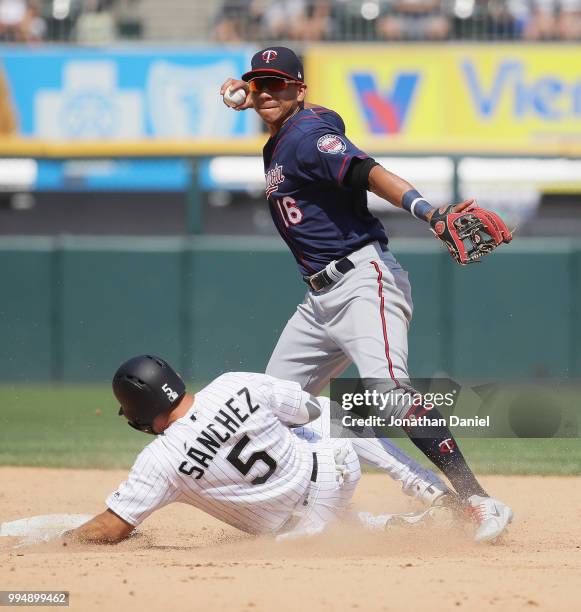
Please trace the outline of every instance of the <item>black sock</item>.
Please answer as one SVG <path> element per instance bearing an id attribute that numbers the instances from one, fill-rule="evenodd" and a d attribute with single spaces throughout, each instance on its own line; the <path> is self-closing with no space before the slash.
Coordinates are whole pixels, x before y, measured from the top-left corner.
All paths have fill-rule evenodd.
<path id="1" fill-rule="evenodd" d="M 469 467 L 447 425 L 415 425 L 403 428 L 411 440 L 424 454 L 435 465 L 443 472 L 459 495 L 464 499 L 473 495 L 488 496 Z M 432 408 L 426 416 L 431 420 L 444 418 L 436 408 Z M 418 405 L 417 412 L 426 414 L 423 407 Z M 404 417 L 410 419 L 413 414 L 413 409 Z"/>

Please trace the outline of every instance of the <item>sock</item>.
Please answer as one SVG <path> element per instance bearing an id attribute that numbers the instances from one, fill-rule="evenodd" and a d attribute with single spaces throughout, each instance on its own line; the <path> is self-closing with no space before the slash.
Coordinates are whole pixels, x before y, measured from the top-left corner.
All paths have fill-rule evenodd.
<path id="1" fill-rule="evenodd" d="M 473 495 L 489 496 L 477 480 L 467 463 L 447 425 L 417 425 L 409 427 L 403 427 L 412 442 L 423 452 L 426 457 L 444 473 L 461 498 L 465 499 Z M 427 414 L 422 405 L 413 408 L 407 413 L 405 418 L 410 418 L 416 410 L 416 419 Z M 435 407 L 428 412 L 429 419 L 443 419 L 442 415 Z"/>

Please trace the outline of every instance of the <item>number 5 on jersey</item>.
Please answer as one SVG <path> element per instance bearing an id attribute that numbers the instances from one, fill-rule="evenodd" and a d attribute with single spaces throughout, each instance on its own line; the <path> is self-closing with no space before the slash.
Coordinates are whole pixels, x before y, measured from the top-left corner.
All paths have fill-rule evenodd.
<path id="1" fill-rule="evenodd" d="M 265 450 L 253 452 L 245 461 L 240 458 L 241 453 L 250 441 L 249 435 L 245 434 L 237 443 L 226 458 L 243 476 L 247 475 L 256 462 L 261 461 L 268 467 L 267 472 L 261 476 L 255 477 L 251 482 L 252 485 L 264 484 L 274 473 L 277 467 L 277 462 Z"/>
<path id="2" fill-rule="evenodd" d="M 303 219 L 303 214 L 294 199 L 288 196 L 286 196 L 281 199 L 277 199 L 276 202 L 278 208 L 282 219 L 287 228 L 291 225 L 296 225 L 301 223 Z"/>

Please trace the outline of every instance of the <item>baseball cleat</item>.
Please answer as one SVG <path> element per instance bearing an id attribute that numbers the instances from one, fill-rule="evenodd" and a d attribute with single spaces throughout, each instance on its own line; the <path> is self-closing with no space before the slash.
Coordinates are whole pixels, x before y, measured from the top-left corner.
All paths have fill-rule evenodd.
<path id="1" fill-rule="evenodd" d="M 476 542 L 487 541 L 493 541 L 501 535 L 512 521 L 513 517 L 513 513 L 510 507 L 496 499 L 477 495 L 473 495 L 467 499 L 468 506 L 467 513 L 472 520 L 478 524 L 474 538 Z"/>
<path id="2" fill-rule="evenodd" d="M 430 509 L 429 509 L 419 513 L 412 513 L 414 512 L 396 514 L 392 515 L 386 525 L 386 529 L 393 526 L 403 526 L 407 527 L 414 526 L 425 525 L 430 523 L 432 517 L 430 513 Z"/>
<path id="3" fill-rule="evenodd" d="M 361 526 L 370 531 L 383 531 L 395 526 L 416 527 L 430 522 L 429 509 L 419 513 L 403 513 L 375 515 L 368 512 L 358 512 L 356 516 Z"/>
<path id="4" fill-rule="evenodd" d="M 432 516 L 434 523 L 441 527 L 453 528 L 465 524 L 467 519 L 465 506 L 460 497 L 455 493 L 451 491 L 447 491 L 436 499 L 431 506 Z"/>
<path id="5" fill-rule="evenodd" d="M 360 512 L 356 514 L 360 524 L 366 529 L 373 531 L 382 530 L 388 530 L 394 527 L 402 527 L 406 528 L 419 529 L 427 527 L 448 527 L 449 523 L 447 520 L 448 509 L 443 507 L 433 506 L 421 512 L 416 512 L 376 515 L 366 512 Z"/>
<path id="6" fill-rule="evenodd" d="M 414 497 L 423 503 L 428 506 L 436 505 L 438 500 L 447 495 L 453 493 L 443 483 L 431 482 L 426 478 L 417 477 L 408 485 L 402 488 L 404 494 Z"/>
<path id="7" fill-rule="evenodd" d="M 461 499 L 457 494 L 449 490 L 447 490 L 440 495 L 432 502 L 432 506 L 437 507 L 443 507 L 448 508 L 455 511 L 460 512 L 463 507 Z"/>

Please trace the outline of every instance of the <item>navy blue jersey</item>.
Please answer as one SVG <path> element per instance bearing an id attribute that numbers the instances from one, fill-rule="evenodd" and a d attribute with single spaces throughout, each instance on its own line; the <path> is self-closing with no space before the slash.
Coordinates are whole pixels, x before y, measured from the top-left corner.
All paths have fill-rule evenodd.
<path id="1" fill-rule="evenodd" d="M 348 140 L 344 133 L 344 123 L 338 114 L 321 106 L 300 111 L 285 123 L 279 132 L 268 140 L 263 151 L 267 197 L 272 217 L 279 232 L 291 250 L 303 275 L 311 275 L 322 269 L 329 263 L 346 255 L 375 240 L 386 243 L 387 239 L 382 223 L 367 209 L 367 192 L 362 189 L 353 189 L 343 186 L 343 180 L 353 158 L 366 159 L 367 155 Z"/>

